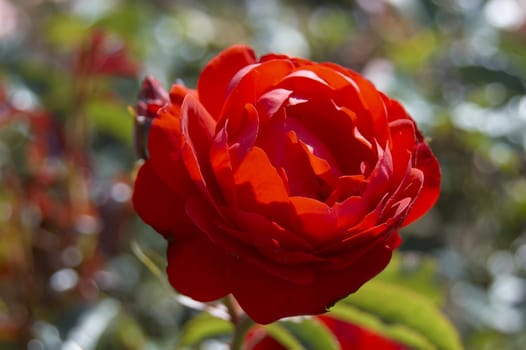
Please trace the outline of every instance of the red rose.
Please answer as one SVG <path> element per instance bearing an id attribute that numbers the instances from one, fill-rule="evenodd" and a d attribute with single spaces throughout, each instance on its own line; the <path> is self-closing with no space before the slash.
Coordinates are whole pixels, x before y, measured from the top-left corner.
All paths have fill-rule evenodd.
<path id="1" fill-rule="evenodd" d="M 149 157 L 138 172 L 133 199 L 135 209 L 143 220 L 165 236 L 169 243 L 167 272 L 171 283 L 179 292 L 203 302 L 211 301 L 232 293 L 248 315 L 258 323 L 269 323 L 285 316 L 323 313 L 338 300 L 355 291 L 384 268 L 400 240 L 397 230 L 415 220 L 429 210 L 439 195 L 440 172 L 437 161 L 424 141 L 414 122 L 401 105 L 375 89 L 371 83 L 355 72 L 337 65 L 272 54 L 257 59 L 249 46 L 233 46 L 215 57 L 203 70 L 196 90 L 174 84 L 164 107 L 149 104 L 147 110 L 157 110 L 149 133 L 148 148 Z"/>
<path id="2" fill-rule="evenodd" d="M 339 345 L 339 349 L 344 350 L 402 350 L 407 349 L 405 346 L 381 335 L 354 324 L 327 316 L 317 316 L 316 319 L 324 325 L 334 336 Z M 260 326 L 256 326 L 251 329 L 245 338 L 244 350 L 286 350 L 285 347 L 267 333 L 264 327 Z"/>

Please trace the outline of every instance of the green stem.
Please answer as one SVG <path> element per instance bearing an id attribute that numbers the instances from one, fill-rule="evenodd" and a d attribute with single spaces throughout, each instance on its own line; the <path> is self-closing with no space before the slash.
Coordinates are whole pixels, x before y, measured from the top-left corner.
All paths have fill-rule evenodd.
<path id="1" fill-rule="evenodd" d="M 223 299 L 223 303 L 226 307 L 229 315 L 230 315 L 230 321 L 235 327 L 239 320 L 240 317 L 243 312 L 240 308 L 237 302 L 231 293 Z"/>
<path id="2" fill-rule="evenodd" d="M 238 320 L 237 324 L 235 324 L 235 327 L 231 346 L 231 350 L 241 350 L 247 333 L 254 323 L 245 313 Z"/>
<path id="3" fill-rule="evenodd" d="M 231 350 L 241 350 L 247 333 L 254 323 L 243 311 L 239 306 L 237 302 L 232 295 L 228 295 L 224 300 L 224 304 L 227 308 L 230 315 L 230 320 L 234 326 L 234 331 L 231 346 Z"/>

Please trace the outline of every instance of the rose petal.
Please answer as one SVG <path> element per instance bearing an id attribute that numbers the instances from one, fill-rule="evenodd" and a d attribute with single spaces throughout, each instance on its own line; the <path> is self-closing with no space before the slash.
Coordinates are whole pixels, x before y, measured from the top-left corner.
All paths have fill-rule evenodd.
<path id="1" fill-rule="evenodd" d="M 322 260 L 312 255 L 298 251 L 287 251 L 279 247 L 275 241 L 270 241 L 271 245 L 258 246 L 254 247 L 250 246 L 240 251 L 240 255 L 236 255 L 239 264 L 246 264 L 253 265 L 253 270 L 261 270 L 287 282 L 303 285 L 306 285 L 313 282 L 313 270 L 316 268 L 314 262 Z M 234 237 L 240 237 L 247 233 L 227 227 L 224 227 L 224 232 Z"/>
<path id="2" fill-rule="evenodd" d="M 328 184 L 333 185 L 336 181 L 337 177 L 341 175 L 336 167 L 331 165 L 333 161 L 331 156 L 328 152 L 327 158 L 331 159 L 331 163 L 328 160 L 314 154 L 315 151 L 319 154 L 323 152 L 319 152 L 319 148 L 315 150 L 312 146 L 306 144 L 302 139 L 298 143 L 303 151 L 304 155 L 307 159 L 310 165 L 311 169 L 314 174 L 328 183 Z"/>
<path id="3" fill-rule="evenodd" d="M 418 219 L 432 207 L 434 206 L 440 194 L 441 173 L 438 161 L 429 148 L 425 143 L 421 143 L 416 146 L 413 156 L 415 167 L 423 172 L 424 181 L 422 189 L 413 206 L 402 225 L 405 226 Z"/>
<path id="4" fill-rule="evenodd" d="M 199 101 L 191 95 L 186 95 L 181 107 L 181 133 L 184 135 L 186 143 L 191 147 L 201 165 L 205 164 L 208 157 L 207 155 L 209 151 L 212 140 L 214 138 L 215 132 L 216 122 Z"/>
<path id="5" fill-rule="evenodd" d="M 211 115 L 217 120 L 223 107 L 226 96 L 226 92 L 230 81 L 237 72 L 244 67 L 256 62 L 256 58 L 254 52 L 250 47 L 242 45 L 235 45 L 223 51 L 208 63 L 202 72 L 199 78 L 197 87 L 199 99 Z"/>
<path id="6" fill-rule="evenodd" d="M 338 244 L 334 244 L 331 249 L 325 250 L 326 260 L 331 263 L 326 265 L 328 269 L 337 270 L 346 269 L 356 264 L 361 264 L 363 259 L 370 255 L 372 251 L 378 247 L 383 247 L 392 251 L 391 240 L 392 235 L 397 233 L 392 229 L 393 219 L 388 223 L 383 223 L 363 231 L 359 231 L 355 238 L 353 235 Z"/>
<path id="7" fill-rule="evenodd" d="M 388 97 L 384 93 L 380 93 L 385 105 L 388 110 L 388 119 L 389 123 L 394 122 L 400 120 L 410 120 L 414 125 L 414 121 L 409 115 L 403 106 L 397 101 Z M 418 142 L 423 142 L 423 137 L 415 125 L 415 131 Z"/>
<path id="8" fill-rule="evenodd" d="M 359 89 L 358 84 L 352 79 L 348 76 L 344 74 L 340 73 L 340 71 L 335 70 L 327 66 L 322 63 L 322 64 L 308 66 L 303 68 L 303 69 L 312 71 L 321 79 L 325 82 L 335 90 L 340 90 L 347 87 L 349 84 L 354 86 L 358 91 Z"/>
<path id="9" fill-rule="evenodd" d="M 227 141 L 227 136 L 226 129 L 224 128 L 219 130 L 211 146 L 210 155 L 210 163 L 221 192 L 226 203 L 235 207 L 237 207 L 237 200 L 235 194 L 235 188 L 232 165 L 231 162 L 229 149 Z"/>
<path id="10" fill-rule="evenodd" d="M 262 56 L 259 61 L 264 62 L 272 60 L 287 60 L 294 64 L 295 67 L 309 66 L 314 64 L 313 62 L 307 59 L 304 59 L 296 57 L 291 57 L 287 55 L 283 54 L 269 53 Z"/>
<path id="11" fill-rule="evenodd" d="M 366 115 L 370 115 L 370 118 L 359 118 L 358 123 L 359 129 L 363 132 L 367 139 L 375 138 L 380 145 L 385 145 L 388 139 L 387 118 L 387 110 L 382 96 L 372 83 L 359 74 L 349 69 L 344 68 L 336 64 L 330 63 L 323 63 L 320 65 L 325 66 L 340 72 L 343 76 L 348 78 L 351 83 L 345 88 L 340 90 L 342 93 L 341 98 L 338 102 L 343 106 L 347 106 L 359 116 Z"/>
<path id="12" fill-rule="evenodd" d="M 304 234 L 309 241 L 311 241 L 313 246 L 319 246 L 333 239 L 335 234 L 337 234 L 337 226 L 338 220 L 333 209 L 328 206 L 324 203 L 312 198 L 293 196 L 290 200 L 294 208 L 299 221 L 299 226 L 298 230 Z"/>
<path id="13" fill-rule="evenodd" d="M 278 88 L 293 91 L 294 95 L 299 97 L 303 97 L 307 100 L 314 96 L 322 97 L 329 101 L 334 93 L 334 88 L 321 78 L 313 71 L 305 69 L 301 69 L 299 70 L 295 70 L 286 75 L 281 77 L 277 86 Z"/>
<path id="14" fill-rule="evenodd" d="M 255 146 L 249 151 L 244 159 L 234 173 L 234 181 L 236 185 L 236 194 L 238 206 L 248 211 L 264 214 L 271 220 L 282 224 L 290 221 L 290 211 L 289 207 L 288 194 L 281 178 L 265 153 L 261 148 Z"/>
<path id="15" fill-rule="evenodd" d="M 387 148 L 384 152 L 379 149 L 380 155 L 380 159 L 370 176 L 367 180 L 367 184 L 364 192 L 359 196 L 353 196 L 348 198 L 342 202 L 337 202 L 332 206 L 338 219 L 338 227 L 350 229 L 352 227 L 359 224 L 367 214 L 373 210 L 383 209 L 385 205 L 396 190 L 390 190 L 391 183 L 390 182 L 393 172 L 393 165 L 390 150 Z M 363 229 L 368 227 L 361 224 L 359 227 Z"/>
<path id="16" fill-rule="evenodd" d="M 392 250 L 381 243 L 371 249 L 364 257 L 355 264 L 344 270 L 330 270 L 316 269 L 314 282 L 309 285 L 301 285 L 289 283 L 264 272 L 256 272 L 249 266 L 239 265 L 233 293 L 243 310 L 257 323 L 266 324 L 287 316 L 319 314 L 323 313 L 338 300 L 357 290 L 361 285 L 384 269 L 391 257 Z"/>
<path id="17" fill-rule="evenodd" d="M 169 244 L 167 254 L 168 265 L 167 272 L 169 280 L 173 287 L 180 293 L 202 302 L 209 302 L 223 297 L 230 293 L 232 289 L 232 257 L 226 254 L 220 249 L 212 244 L 206 237 L 198 236 L 193 239 L 177 240 Z"/>
<path id="18" fill-rule="evenodd" d="M 416 139 L 414 122 L 409 119 L 398 119 L 400 120 L 393 121 L 389 123 L 391 138 L 390 146 L 392 151 L 393 163 L 395 167 L 393 181 L 398 183 L 402 179 L 406 172 L 408 164 L 411 158 L 411 154 L 417 141 Z"/>
<path id="19" fill-rule="evenodd" d="M 185 145 L 182 150 L 182 157 L 191 178 L 202 193 L 205 196 L 213 203 L 219 198 L 219 190 L 216 185 L 211 167 L 209 161 L 209 154 L 215 130 L 216 122 L 194 96 L 187 95 L 184 100 L 181 109 L 181 131 L 185 140 Z"/>
<path id="20" fill-rule="evenodd" d="M 187 95 L 191 95 L 195 98 L 198 99 L 196 90 L 192 89 L 190 89 L 182 85 L 178 84 L 174 84 L 171 88 L 169 94 L 169 99 L 172 105 L 180 107 L 183 103 L 185 98 Z"/>
<path id="21" fill-rule="evenodd" d="M 261 225 L 257 231 L 246 231 L 238 230 L 221 214 L 217 213 L 209 203 L 197 197 L 192 197 L 186 201 L 186 212 L 196 226 L 207 236 L 211 243 L 230 256 L 237 263 L 231 267 L 235 269 L 239 264 L 251 264 L 253 269 L 266 271 L 280 279 L 301 284 L 312 282 L 312 273 L 310 263 L 317 260 L 314 256 L 307 254 L 288 252 L 285 258 L 277 240 L 272 236 L 280 236 L 280 227 L 274 223 L 269 222 L 266 218 L 252 214 L 251 218 Z M 271 253 L 275 258 L 275 262 L 262 252 Z M 286 265 L 282 265 L 286 260 L 290 262 Z"/>
<path id="22" fill-rule="evenodd" d="M 257 100 L 266 92 L 274 88 L 281 78 L 293 69 L 292 63 L 288 61 L 270 61 L 254 66 L 246 71 L 237 84 L 231 86 L 230 91 L 221 111 L 220 121 L 224 122 L 226 118 L 232 118 L 232 116 L 242 113 L 247 104 L 256 104 Z"/>
<path id="23" fill-rule="evenodd" d="M 175 192 L 182 195 L 195 191 L 195 187 L 192 185 L 181 158 L 182 151 L 184 144 L 183 138 L 181 131 L 179 108 L 171 105 L 160 109 L 156 118 L 154 118 L 150 128 L 148 140 L 149 161 L 156 173 L 162 180 L 166 184 Z"/>
<path id="24" fill-rule="evenodd" d="M 228 140 L 231 165 L 233 169 L 237 168 L 248 152 L 255 145 L 259 130 L 259 119 L 258 112 L 255 106 L 251 104 L 247 104 L 244 109 L 243 113 L 239 115 L 235 115 L 230 118 L 225 126 L 227 130 L 227 134 Z"/>
<path id="25" fill-rule="evenodd" d="M 267 122 L 287 101 L 291 95 L 292 91 L 279 88 L 281 89 L 273 89 L 269 91 L 264 94 L 258 99 L 256 103 L 256 107 L 258 111 L 261 118 L 262 122 Z"/>
<path id="26" fill-rule="evenodd" d="M 340 176 L 337 180 L 332 192 L 325 202 L 329 205 L 333 205 L 337 202 L 341 202 L 345 200 L 350 197 L 356 196 L 360 196 L 363 192 L 367 185 L 367 181 L 363 175 L 353 175 L 351 176 Z"/>
<path id="27" fill-rule="evenodd" d="M 331 156 L 336 162 L 339 172 L 349 175 L 358 174 L 360 171 L 360 163 L 365 159 L 369 159 L 370 162 L 374 162 L 373 154 L 364 144 L 353 137 L 354 133 L 355 125 L 353 118 L 344 110 L 334 105 L 330 98 L 323 98 L 316 96 L 316 92 L 313 92 L 313 96 L 309 96 L 308 102 L 287 106 L 288 123 L 292 124 L 294 119 L 303 128 L 293 127 L 297 134 L 299 139 L 310 145 L 316 150 L 315 144 L 309 140 L 309 134 L 314 135 L 313 140 L 318 140 L 317 143 L 328 149 Z M 314 150 L 314 154 L 332 163 L 329 157 L 319 154 L 319 156 Z M 360 157 L 349 156 L 348 151 L 352 150 L 353 154 L 360 154 Z M 309 133 L 304 133 L 300 130 L 308 130 Z"/>
<path id="28" fill-rule="evenodd" d="M 400 224 L 405 218 L 409 210 L 419 195 L 421 191 L 424 179 L 423 172 L 418 169 L 410 168 L 408 173 L 403 179 L 398 187 L 389 199 L 385 204 L 382 215 L 384 221 L 391 219 L 395 219 Z"/>
<path id="29" fill-rule="evenodd" d="M 361 197 L 369 203 L 374 205 L 389 192 L 389 190 L 394 171 L 393 159 L 389 147 L 383 150 L 378 147 L 379 160 L 368 178 L 368 183 L 366 189 Z"/>
<path id="30" fill-rule="evenodd" d="M 263 243 L 258 245 L 262 247 L 269 247 L 283 249 L 290 251 L 295 250 L 303 252 L 307 254 L 312 251 L 313 247 L 306 238 L 299 234 L 288 230 L 282 227 L 276 223 L 271 221 L 266 217 L 259 214 L 247 212 L 241 209 L 228 208 L 222 208 L 223 213 L 232 221 L 236 223 L 237 229 L 245 233 L 244 237 L 239 238 L 248 243 Z M 297 263 L 301 261 L 290 261 L 290 263 Z M 310 257 L 308 261 L 314 261 Z M 283 262 L 287 259 L 285 255 Z"/>
<path id="31" fill-rule="evenodd" d="M 353 196 L 346 199 L 342 202 L 335 203 L 332 207 L 338 220 L 338 228 L 347 228 L 351 227 L 359 222 L 367 212 L 368 208 L 370 204 L 360 196 Z"/>
<path id="32" fill-rule="evenodd" d="M 284 172 L 286 176 L 288 185 L 288 194 L 312 197 L 316 197 L 318 192 L 319 183 L 316 175 L 313 171 L 302 145 L 298 141 L 295 132 L 286 130 L 282 122 L 271 123 L 272 127 L 263 134 L 258 143 L 265 151 L 273 166 Z"/>
<path id="33" fill-rule="evenodd" d="M 188 235 L 195 230 L 195 226 L 193 226 L 186 214 L 184 206 L 184 198 L 178 195 L 157 176 L 150 162 L 146 161 L 140 168 L 135 182 L 132 200 L 135 211 L 139 214 L 143 221 L 154 227 L 156 231 L 162 234 L 166 237 L 173 236 L 179 237 Z M 151 205 L 152 201 L 156 203 L 156 206 Z"/>

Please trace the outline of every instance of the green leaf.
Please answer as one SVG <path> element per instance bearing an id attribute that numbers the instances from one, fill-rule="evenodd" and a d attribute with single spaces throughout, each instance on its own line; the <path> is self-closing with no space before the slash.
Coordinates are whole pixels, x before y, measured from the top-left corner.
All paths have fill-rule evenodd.
<path id="1" fill-rule="evenodd" d="M 271 337 L 277 341 L 283 346 L 288 349 L 294 349 L 301 350 L 305 349 L 303 345 L 296 338 L 282 323 L 276 322 L 265 326 L 265 329 L 269 335 Z"/>
<path id="2" fill-rule="evenodd" d="M 288 349 L 300 349 L 313 350 L 317 349 L 332 350 L 339 350 L 339 344 L 335 337 L 328 328 L 327 328 L 317 320 L 313 318 L 299 318 L 292 320 L 280 321 L 278 324 L 272 325 L 267 329 L 272 336 Z M 280 328 L 277 330 L 274 328 Z"/>
<path id="3" fill-rule="evenodd" d="M 50 17 L 46 24 L 45 33 L 48 41 L 57 48 L 66 52 L 78 47 L 79 44 L 86 36 L 88 25 L 79 18 L 74 16 L 61 14 L 63 15 L 57 15 Z"/>
<path id="4" fill-rule="evenodd" d="M 125 106 L 113 102 L 96 100 L 89 103 L 86 108 L 86 112 L 89 118 L 94 124 L 95 128 L 99 131 L 105 132 L 119 140 L 129 145 L 132 145 L 133 125 L 133 121 L 128 112 Z"/>
<path id="5" fill-rule="evenodd" d="M 459 337 L 453 325 L 429 299 L 406 288 L 380 280 L 373 280 L 362 286 L 360 290 L 341 301 L 331 309 L 331 316 L 358 324 L 409 346 L 414 349 L 445 349 L 450 350 L 463 349 Z"/>
<path id="6" fill-rule="evenodd" d="M 100 340 L 97 344 L 95 350 L 120 348 L 133 350 L 138 349 L 144 349 L 148 341 L 146 334 L 144 332 L 138 319 L 136 318 L 125 309 L 121 309 L 119 314 L 108 326 L 105 330 Z"/>
<path id="7" fill-rule="evenodd" d="M 414 253 L 410 255 L 406 254 L 395 253 L 389 265 L 375 278 L 389 283 L 399 285 L 407 288 L 430 299 L 433 302 L 441 303 L 443 299 L 442 294 L 445 288 L 439 282 L 437 278 L 437 265 L 436 260 L 431 257 L 421 254 Z"/>
<path id="8" fill-rule="evenodd" d="M 202 312 L 187 322 L 181 331 L 181 337 L 176 348 L 179 349 L 190 348 L 194 348 L 207 339 L 231 335 L 233 332 L 233 325 L 229 321 L 215 317 L 206 312 Z"/>
<path id="9" fill-rule="evenodd" d="M 396 324 L 392 325 L 383 323 L 378 317 L 368 312 L 365 312 L 353 306 L 340 303 L 331 310 L 331 316 L 363 327 L 367 329 L 375 332 L 400 343 L 408 346 L 412 349 L 435 349 L 437 348 L 418 332 L 411 329 L 403 325 Z"/>
<path id="10" fill-rule="evenodd" d="M 396 44 L 391 44 L 388 51 L 392 57 L 391 57 L 397 66 L 410 72 L 414 71 L 414 67 L 420 67 L 430 60 L 431 57 L 437 52 L 440 43 L 439 39 L 435 33 L 429 30 L 423 30 L 407 40 L 403 42 L 396 41 Z"/>

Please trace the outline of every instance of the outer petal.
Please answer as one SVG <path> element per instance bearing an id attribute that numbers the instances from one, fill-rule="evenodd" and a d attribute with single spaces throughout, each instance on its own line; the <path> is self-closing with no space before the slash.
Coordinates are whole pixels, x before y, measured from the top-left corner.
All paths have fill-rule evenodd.
<path id="1" fill-rule="evenodd" d="M 210 163 L 223 197 L 228 204 L 234 207 L 237 207 L 237 199 L 235 193 L 234 172 L 255 143 L 258 134 L 259 126 L 258 112 L 253 105 L 249 104 L 245 106 L 245 112 L 233 119 L 229 119 L 227 123 L 221 128 L 217 132 L 211 145 L 210 154 Z"/>
<path id="2" fill-rule="evenodd" d="M 249 46 L 237 45 L 226 49 L 208 63 L 201 73 L 198 83 L 198 92 L 200 100 L 212 116 L 217 119 L 219 117 L 226 95 L 227 88 L 234 75 L 241 69 L 246 66 L 256 62 L 255 54 Z"/>
<path id="3" fill-rule="evenodd" d="M 247 220 L 251 220 L 253 225 L 258 227 L 253 230 L 237 230 L 230 225 L 226 225 L 223 220 L 214 211 L 206 201 L 193 197 L 187 201 L 186 209 L 189 216 L 195 224 L 208 238 L 211 243 L 241 265 L 250 264 L 255 271 L 263 270 L 282 280 L 305 284 L 311 282 L 313 278 L 312 269 L 307 267 L 300 269 L 294 264 L 316 261 L 316 257 L 306 254 L 284 251 L 281 255 L 279 239 L 289 234 L 277 225 L 258 215 L 244 215 L 240 212 L 236 213 L 239 219 L 246 222 L 238 222 L 241 226 L 246 226 Z"/>
<path id="4" fill-rule="evenodd" d="M 264 216 L 259 214 L 247 212 L 240 209 L 226 208 L 222 208 L 223 213 L 232 221 L 236 222 L 236 227 L 239 231 L 238 238 L 239 240 L 248 244 L 252 243 L 253 245 L 269 254 L 269 258 L 274 259 L 283 264 L 292 264 L 315 261 L 319 262 L 323 260 L 309 253 L 313 250 L 311 245 L 305 237 L 296 232 L 287 230 L 281 227 Z M 293 256 L 287 253 L 300 253 Z M 303 255 L 305 259 L 298 256 Z"/>
<path id="5" fill-rule="evenodd" d="M 411 149 L 411 155 L 413 162 L 412 166 L 422 171 L 424 175 L 424 180 L 423 187 L 416 201 L 402 225 L 405 226 L 415 221 L 429 210 L 437 202 L 440 192 L 441 173 L 438 161 L 432 153 L 428 146 L 424 141 L 422 135 L 416 127 L 414 121 L 397 101 L 389 98 L 382 94 L 382 96 L 388 109 L 391 133 L 394 144 L 404 143 L 405 147 L 399 147 L 400 149 L 408 147 L 409 138 L 414 139 Z M 411 123 L 414 137 L 409 137 L 408 127 Z"/>
<path id="6" fill-rule="evenodd" d="M 216 123 L 204 107 L 199 102 L 194 96 L 187 95 L 184 100 L 181 109 L 181 132 L 184 137 L 185 142 L 181 156 L 190 176 L 194 183 L 204 196 L 213 204 L 220 199 L 219 190 L 216 183 L 213 172 L 210 165 L 209 156 L 214 134 Z"/>
<path id="7" fill-rule="evenodd" d="M 216 125 L 215 121 L 199 102 L 196 98 L 190 95 L 187 95 L 184 100 L 181 107 L 181 132 L 184 137 L 185 141 L 190 147 L 195 155 L 199 164 L 203 167 L 207 166 L 208 158 L 208 154 L 215 130 Z"/>
<path id="8" fill-rule="evenodd" d="M 413 157 L 415 158 L 415 167 L 423 172 L 424 176 L 424 181 L 422 189 L 416 201 L 402 225 L 405 226 L 418 219 L 429 210 L 431 209 L 438 199 L 440 192 L 441 173 L 438 161 L 432 153 L 428 146 L 424 143 L 421 143 L 416 146 Z"/>
<path id="9" fill-rule="evenodd" d="M 287 316 L 300 315 L 319 314 L 323 313 L 337 301 L 358 289 L 361 285 L 384 269 L 391 258 L 392 250 L 384 244 L 377 244 L 369 253 L 346 270 L 329 270 L 317 269 L 314 282 L 309 285 L 301 285 L 289 283 L 264 272 L 259 272 L 249 265 L 245 264 L 237 266 L 238 275 L 234 282 L 233 294 L 245 312 L 257 323 L 266 324 Z"/>
<path id="10" fill-rule="evenodd" d="M 168 247 L 167 255 L 168 261 L 167 273 L 171 284 L 177 291 L 199 301 L 206 302 L 212 301 L 221 298 L 230 293 L 231 289 L 231 277 L 232 257 L 226 254 L 220 249 L 214 245 L 205 237 L 196 233 L 197 238 L 172 242 Z"/>
<path id="11" fill-rule="evenodd" d="M 134 208 L 144 221 L 156 229 L 155 230 L 167 237 L 182 237 L 190 235 L 196 228 L 189 219 L 185 211 L 185 200 L 175 192 L 158 177 L 149 161 L 147 161 L 140 169 L 136 180 L 132 199 Z"/>
<path id="12" fill-rule="evenodd" d="M 148 141 L 149 160 L 156 173 L 162 180 L 166 184 L 174 191 L 179 194 L 186 194 L 195 190 L 188 176 L 181 159 L 181 154 L 184 143 L 183 137 L 181 133 L 180 110 L 179 106 L 169 105 L 160 109 L 156 118 L 154 118 L 149 132 Z"/>

